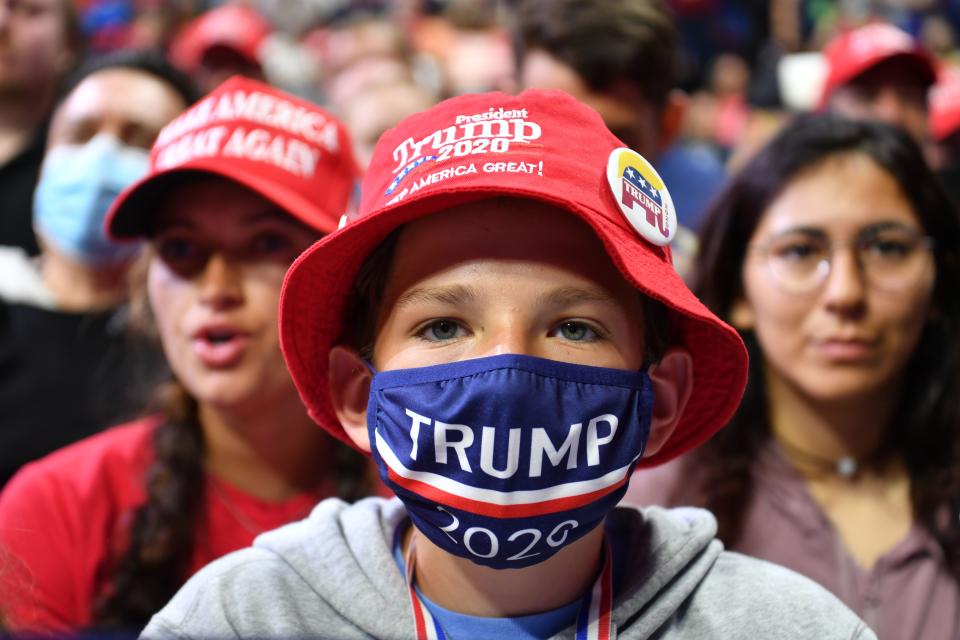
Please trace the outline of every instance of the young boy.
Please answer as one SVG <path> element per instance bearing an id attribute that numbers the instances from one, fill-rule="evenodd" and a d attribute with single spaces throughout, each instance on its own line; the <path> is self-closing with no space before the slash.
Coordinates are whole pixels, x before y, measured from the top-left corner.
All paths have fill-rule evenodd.
<path id="1" fill-rule="evenodd" d="M 561 92 L 529 91 L 514 97 L 496 93 L 455 98 L 406 120 L 379 141 L 355 218 L 302 255 L 288 273 L 281 302 L 281 339 L 290 371 L 314 420 L 339 438 L 372 455 L 399 500 L 324 501 L 307 520 L 260 536 L 252 547 L 216 562 L 197 574 L 143 632 L 146 637 L 503 638 L 875 638 L 837 599 L 813 583 L 782 568 L 722 551 L 711 514 L 700 510 L 615 509 L 634 467 L 660 464 L 699 444 L 723 425 L 738 404 L 748 370 L 745 349 L 734 331 L 705 309 L 671 269 L 669 247 L 677 222 L 668 190 L 649 164 L 610 134 L 596 113 Z"/>

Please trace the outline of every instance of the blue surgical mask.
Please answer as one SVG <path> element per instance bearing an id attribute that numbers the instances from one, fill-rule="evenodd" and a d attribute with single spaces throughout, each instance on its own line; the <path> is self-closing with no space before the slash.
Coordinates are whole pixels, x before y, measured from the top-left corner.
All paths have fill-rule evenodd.
<path id="1" fill-rule="evenodd" d="M 493 568 L 519 568 L 539 563 L 596 527 L 620 500 L 649 436 L 654 394 L 647 373 L 572 364 L 519 355 L 500 355 L 442 365 L 375 373 L 372 381 L 367 416 L 371 447 L 383 480 L 403 502 L 416 528 L 445 551 Z"/>
<path id="2" fill-rule="evenodd" d="M 104 222 L 109 207 L 122 190 L 147 173 L 150 155 L 145 150 L 124 145 L 111 135 L 99 134 L 83 145 L 63 145 L 50 148 L 45 157 L 40 178 L 34 194 L 34 225 L 38 234 L 74 261 L 93 266 L 119 264 L 133 257 L 139 249 L 139 243 L 117 243 L 108 239 Z"/>

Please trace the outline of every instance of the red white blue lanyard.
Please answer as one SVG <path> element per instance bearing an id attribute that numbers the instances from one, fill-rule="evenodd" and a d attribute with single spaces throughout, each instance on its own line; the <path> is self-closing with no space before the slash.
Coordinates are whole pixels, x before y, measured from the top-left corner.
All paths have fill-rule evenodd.
<path id="1" fill-rule="evenodd" d="M 616 630 L 612 620 L 612 563 L 609 543 L 605 541 L 603 554 L 604 558 L 602 571 L 590 590 L 584 594 L 577 616 L 577 627 L 575 640 L 616 640 Z M 417 640 L 450 640 L 417 593 L 414 584 L 414 537 L 410 542 L 405 561 L 407 586 L 414 615 Z"/>

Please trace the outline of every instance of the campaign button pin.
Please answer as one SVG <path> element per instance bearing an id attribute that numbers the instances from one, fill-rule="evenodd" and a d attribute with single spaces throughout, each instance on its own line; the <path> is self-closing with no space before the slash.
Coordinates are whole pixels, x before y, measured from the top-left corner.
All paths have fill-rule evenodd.
<path id="1" fill-rule="evenodd" d="M 615 200 L 629 223 L 642 237 L 657 246 L 664 246 L 670 243 L 675 235 L 677 227 L 676 212 L 670 195 L 662 179 L 649 162 L 638 153 L 628 148 L 618 148 L 611 152 L 607 166 L 607 179 Z"/>

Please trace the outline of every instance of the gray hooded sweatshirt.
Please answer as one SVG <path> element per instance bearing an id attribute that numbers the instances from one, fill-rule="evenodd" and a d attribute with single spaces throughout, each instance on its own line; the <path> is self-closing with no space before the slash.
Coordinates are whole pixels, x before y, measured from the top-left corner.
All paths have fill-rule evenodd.
<path id="1" fill-rule="evenodd" d="M 415 637 L 413 615 L 404 579 L 393 554 L 394 533 L 407 517 L 400 501 L 370 497 L 351 506 L 337 499 L 324 500 L 307 519 L 258 536 L 252 547 L 221 558 L 194 575 L 165 608 L 153 617 L 141 638 L 251 638 L 410 639 Z M 653 509 L 616 508 L 608 518 L 608 525 L 622 532 L 623 548 L 612 612 L 618 639 L 757 639 L 875 640 L 875 635 L 840 601 L 817 584 L 784 568 L 723 550 L 715 536 L 717 522 L 709 512 L 697 509 Z M 554 638 L 575 638 L 574 624 Z"/>

